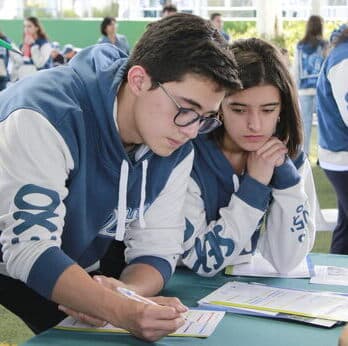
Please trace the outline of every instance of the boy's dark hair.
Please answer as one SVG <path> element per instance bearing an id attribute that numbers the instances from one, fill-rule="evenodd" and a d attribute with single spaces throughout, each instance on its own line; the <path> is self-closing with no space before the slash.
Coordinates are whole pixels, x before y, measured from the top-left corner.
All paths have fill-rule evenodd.
<path id="1" fill-rule="evenodd" d="M 220 17 L 223 15 L 221 13 L 215 12 L 210 15 L 210 20 L 213 21 L 216 17 Z"/>
<path id="2" fill-rule="evenodd" d="M 289 156 L 294 159 L 299 152 L 303 141 L 301 115 L 300 117 L 299 104 L 295 84 L 290 74 L 288 69 L 284 63 L 284 59 L 279 49 L 270 43 L 260 39 L 254 38 L 235 40 L 230 47 L 235 57 L 238 67 L 239 77 L 244 89 L 258 86 L 271 85 L 275 87 L 279 90 L 281 101 L 280 121 L 277 123 L 276 134 L 280 140 L 285 141 L 288 149 Z M 212 133 L 212 136 L 220 145 L 225 131 L 223 125 Z"/>
<path id="3" fill-rule="evenodd" d="M 221 88 L 232 89 L 240 88 L 240 83 L 236 71 L 236 65 L 232 53 L 228 48 L 228 46 L 218 31 L 207 21 L 197 16 L 184 13 L 179 13 L 149 24 L 147 29 L 136 45 L 129 59 L 123 80 L 127 80 L 127 75 L 130 68 L 135 65 L 141 65 L 152 79 L 152 89 L 158 87 L 158 82 L 163 83 L 173 81 L 180 81 L 186 74 L 191 73 L 205 77 L 217 83 Z"/>
<path id="4" fill-rule="evenodd" d="M 170 5 L 165 5 L 162 10 L 162 14 L 166 12 L 173 13 L 177 13 L 177 7 L 175 5 L 169 4 Z"/>
<path id="5" fill-rule="evenodd" d="M 101 23 L 100 28 L 100 29 L 102 35 L 107 36 L 106 29 L 107 26 L 114 22 L 115 23 L 116 23 L 116 19 L 113 17 L 105 17 Z"/>

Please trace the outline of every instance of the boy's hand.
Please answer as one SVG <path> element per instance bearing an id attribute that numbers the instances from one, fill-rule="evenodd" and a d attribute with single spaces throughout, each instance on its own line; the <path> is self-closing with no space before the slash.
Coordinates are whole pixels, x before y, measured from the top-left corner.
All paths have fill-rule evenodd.
<path id="1" fill-rule="evenodd" d="M 154 341 L 176 330 L 185 323 L 181 315 L 189 309 L 180 302 L 179 298 L 171 297 L 165 297 L 161 296 L 148 298 L 160 305 L 153 305 L 136 302 L 126 297 L 122 297 L 122 303 L 117 314 L 121 316 L 122 323 L 116 326 L 124 328 L 140 338 L 150 341 Z M 79 312 L 63 306 L 59 305 L 59 309 L 79 321 L 99 327 L 103 326 L 108 322 L 95 317 Z M 123 282 L 110 277 L 100 276 L 95 276 L 93 279 L 109 289 L 113 290 L 117 295 L 117 287 L 127 287 Z"/>

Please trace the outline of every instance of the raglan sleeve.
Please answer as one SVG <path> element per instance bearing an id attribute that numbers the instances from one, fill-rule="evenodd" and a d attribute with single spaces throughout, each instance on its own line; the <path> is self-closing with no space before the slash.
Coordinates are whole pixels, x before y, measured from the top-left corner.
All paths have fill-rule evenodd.
<path id="1" fill-rule="evenodd" d="M 277 168 L 272 180 L 272 201 L 266 215 L 265 229 L 261 234 L 258 244 L 258 248 L 261 253 L 275 268 L 279 273 L 287 273 L 298 265 L 312 249 L 314 243 L 316 230 L 315 225 L 315 220 L 317 204 L 316 193 L 311 169 L 309 161 L 305 158 L 298 170 L 289 158 L 282 166 Z M 304 158 L 304 152 L 300 155 Z"/>
<path id="2" fill-rule="evenodd" d="M 239 186 L 234 187 L 237 192 L 232 194 L 231 198 L 228 205 L 219 209 L 219 218 L 213 221 L 207 222 L 204 202 L 200 188 L 193 178 L 190 179 L 184 208 L 185 212 L 186 224 L 184 248 L 184 253 L 182 257 L 182 263 L 201 276 L 212 276 L 223 269 L 228 265 L 240 263 L 246 261 L 245 256 L 241 256 L 242 250 L 250 244 L 252 236 L 258 228 L 260 222 L 267 208 L 270 198 L 271 188 L 260 183 L 255 180 L 247 174 L 245 174 Z"/>
<path id="3" fill-rule="evenodd" d="M 193 149 L 176 167 L 172 172 L 164 188 L 146 212 L 144 216 L 146 226 L 142 229 L 138 220 L 134 221 L 128 227 L 124 240 L 126 245 L 125 256 L 127 264 L 142 263 L 149 264 L 158 270 L 161 274 L 165 283 L 169 280 L 174 271 L 179 256 L 183 251 L 184 220 L 183 211 L 184 201 L 186 194 L 188 178 L 192 168 L 193 158 Z"/>
<path id="4" fill-rule="evenodd" d="M 69 173 L 73 168 L 74 164 L 68 148 L 64 141 L 57 131 L 45 117 L 38 113 L 27 109 L 18 109 L 0 123 L 0 232 L 1 252 L 8 274 L 12 277 L 20 280 L 40 294 L 49 298 L 58 277 L 73 261 L 61 249 L 61 237 L 64 224 L 65 208 L 63 201 L 68 194 L 65 184 Z"/>
<path id="5" fill-rule="evenodd" d="M 333 66 L 329 71 L 328 75 L 328 79 L 330 82 L 333 95 L 340 113 L 342 120 L 348 128 L 348 109 L 347 105 L 348 101 L 347 81 L 348 67 L 348 58 L 343 60 L 339 63 Z"/>
<path id="6" fill-rule="evenodd" d="M 48 41 L 41 46 L 41 47 L 35 43 L 31 48 L 32 59 L 37 69 L 38 68 L 39 69 L 45 66 L 45 65 L 50 58 L 50 56 L 52 49 L 51 45 Z"/>

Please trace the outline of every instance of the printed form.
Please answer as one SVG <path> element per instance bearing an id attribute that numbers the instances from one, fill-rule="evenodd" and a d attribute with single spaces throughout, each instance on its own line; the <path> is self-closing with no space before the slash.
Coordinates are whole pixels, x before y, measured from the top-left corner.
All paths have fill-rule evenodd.
<path id="1" fill-rule="evenodd" d="M 227 283 L 218 289 L 202 299 L 198 303 L 202 305 L 212 305 L 251 309 L 265 311 L 277 312 L 302 316 L 313 317 L 331 320 L 348 322 L 348 297 L 328 292 L 319 292 L 300 290 L 280 288 L 257 284 L 253 284 L 233 281 Z"/>
<path id="2" fill-rule="evenodd" d="M 186 320 L 185 324 L 174 333 L 169 335 L 175 337 L 200 337 L 204 338 L 209 336 L 213 333 L 217 326 L 224 316 L 225 312 L 221 311 L 197 310 L 190 310 L 183 314 Z M 70 316 L 61 322 L 54 328 L 58 329 L 92 332 L 102 332 L 128 334 L 129 332 L 124 329 L 115 327 L 109 323 L 103 327 L 96 327 L 76 320 Z"/>

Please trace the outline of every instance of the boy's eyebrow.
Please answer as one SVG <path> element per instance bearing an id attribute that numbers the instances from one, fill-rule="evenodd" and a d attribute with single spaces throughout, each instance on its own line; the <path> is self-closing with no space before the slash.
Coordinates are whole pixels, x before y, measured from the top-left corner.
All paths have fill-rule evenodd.
<path id="1" fill-rule="evenodd" d="M 196 101 L 192 99 L 184 97 L 177 97 L 184 101 L 197 108 L 200 110 L 202 109 L 202 106 Z"/>

